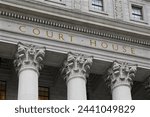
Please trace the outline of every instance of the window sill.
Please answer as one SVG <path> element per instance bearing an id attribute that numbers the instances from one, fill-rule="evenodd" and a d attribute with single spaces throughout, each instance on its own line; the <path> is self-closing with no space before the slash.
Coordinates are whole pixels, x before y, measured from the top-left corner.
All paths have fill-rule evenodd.
<path id="1" fill-rule="evenodd" d="M 90 12 L 98 13 L 99 14 L 107 15 L 109 14 L 105 12 L 107 11 L 102 11 L 94 9 L 89 9 Z"/>
<path id="2" fill-rule="evenodd" d="M 43 1 L 49 3 L 50 2 L 59 4 L 63 5 L 67 5 L 66 4 L 64 0 L 63 1 L 59 1 L 49 0 L 45 0 Z"/>
<path id="3" fill-rule="evenodd" d="M 135 22 L 140 23 L 147 24 L 149 23 L 145 20 L 132 19 L 129 20 Z"/>

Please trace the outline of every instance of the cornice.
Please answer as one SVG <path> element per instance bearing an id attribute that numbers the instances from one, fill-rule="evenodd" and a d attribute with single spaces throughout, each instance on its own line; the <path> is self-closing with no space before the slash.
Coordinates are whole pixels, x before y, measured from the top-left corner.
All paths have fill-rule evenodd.
<path id="1" fill-rule="evenodd" d="M 49 26 L 57 27 L 58 28 L 70 30 L 79 32 L 83 33 L 90 34 L 102 37 L 105 37 L 112 40 L 112 39 L 117 40 L 124 41 L 126 42 L 138 44 L 146 46 L 150 46 L 150 42 L 142 40 L 137 40 L 123 36 L 121 36 L 117 34 L 113 34 L 105 32 L 98 31 L 93 29 L 90 29 L 86 27 L 83 27 L 71 24 L 68 24 L 56 21 L 50 20 L 46 20 L 41 18 L 37 18 L 33 16 L 33 17 L 22 14 L 16 13 L 18 12 L 13 12 L 1 10 L 0 13 L 0 15 L 8 18 L 19 19 L 17 20 L 28 21 L 33 23 L 43 24 Z"/>

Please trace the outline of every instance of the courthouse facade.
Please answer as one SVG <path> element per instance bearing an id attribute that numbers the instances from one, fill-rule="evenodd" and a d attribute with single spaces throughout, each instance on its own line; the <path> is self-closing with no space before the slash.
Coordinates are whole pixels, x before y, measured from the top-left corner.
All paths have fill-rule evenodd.
<path id="1" fill-rule="evenodd" d="M 150 99 L 150 0 L 0 0 L 0 99 L 15 100 L 26 100 L 31 99 L 35 100 L 39 99 L 46 100 L 72 100 L 76 99 L 83 100 L 117 100 L 121 99 L 134 100 L 146 100 Z"/>

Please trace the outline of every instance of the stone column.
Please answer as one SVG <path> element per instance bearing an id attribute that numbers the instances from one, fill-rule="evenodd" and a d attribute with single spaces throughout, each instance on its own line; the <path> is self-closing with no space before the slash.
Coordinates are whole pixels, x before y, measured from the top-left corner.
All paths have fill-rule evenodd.
<path id="1" fill-rule="evenodd" d="M 65 81 L 66 79 L 67 89 L 67 99 L 70 100 L 85 100 L 87 99 L 86 90 L 86 78 L 87 78 L 89 74 L 88 75 L 91 66 L 92 64 L 93 57 L 86 56 L 81 54 L 77 54 L 69 53 L 68 56 L 67 61 L 66 61 L 63 69 L 64 77 Z"/>
<path id="2" fill-rule="evenodd" d="M 41 63 L 45 54 L 45 48 L 43 47 L 39 47 L 32 45 L 25 45 L 21 43 L 18 43 L 18 47 L 16 55 L 16 60 L 15 58 L 14 64 L 18 73 L 19 78 L 18 95 L 18 100 L 38 100 L 38 83 L 39 71 L 41 68 Z"/>
<path id="3" fill-rule="evenodd" d="M 137 69 L 137 65 L 130 65 L 127 63 L 121 63 L 117 61 L 114 61 L 112 66 L 109 70 L 109 74 L 107 80 L 109 85 L 111 89 L 112 97 L 113 100 L 130 100 L 132 99 L 131 94 L 131 87 L 133 83 L 133 78 L 135 78 L 135 74 Z"/>

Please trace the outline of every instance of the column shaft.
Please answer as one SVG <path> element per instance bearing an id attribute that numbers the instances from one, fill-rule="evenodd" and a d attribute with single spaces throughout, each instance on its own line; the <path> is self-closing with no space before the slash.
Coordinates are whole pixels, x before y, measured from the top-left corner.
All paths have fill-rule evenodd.
<path id="1" fill-rule="evenodd" d="M 67 84 L 67 96 L 68 100 L 73 100 L 71 99 L 76 100 L 86 100 L 87 99 L 86 92 L 86 83 L 85 79 L 79 77 L 75 77 L 77 78 L 71 79 L 69 80 Z"/>
<path id="2" fill-rule="evenodd" d="M 27 70 L 22 70 L 24 71 L 20 72 L 19 77 L 19 81 L 18 96 L 18 100 L 38 100 L 38 75 L 36 71 L 29 69 L 25 69 Z"/>
<path id="3" fill-rule="evenodd" d="M 117 87 L 113 89 L 112 95 L 112 99 L 115 100 L 132 100 L 131 93 L 131 88 L 128 86 L 119 86 L 121 87 Z"/>

